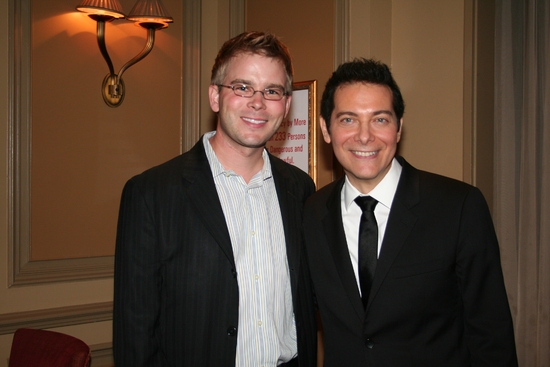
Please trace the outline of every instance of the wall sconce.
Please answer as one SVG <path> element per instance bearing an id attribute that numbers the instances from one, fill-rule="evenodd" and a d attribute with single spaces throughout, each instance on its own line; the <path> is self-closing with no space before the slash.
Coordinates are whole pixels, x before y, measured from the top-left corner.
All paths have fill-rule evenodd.
<path id="1" fill-rule="evenodd" d="M 83 0 L 81 4 L 76 9 L 87 14 L 91 18 L 97 22 L 97 36 L 99 49 L 109 68 L 109 72 L 103 81 L 102 88 L 102 92 L 103 98 L 106 104 L 111 107 L 117 107 L 123 102 L 125 93 L 125 87 L 122 79 L 122 75 L 127 69 L 147 56 L 154 47 L 155 31 L 168 27 L 168 23 L 173 23 L 173 18 L 169 16 L 162 3 L 161 0 L 138 0 L 130 12 L 127 16 L 123 13 L 122 8 L 118 0 Z M 136 22 L 137 25 L 147 29 L 147 43 L 141 52 L 121 67 L 119 74 L 115 73 L 113 65 L 108 53 L 105 43 L 105 23 L 122 18 Z"/>

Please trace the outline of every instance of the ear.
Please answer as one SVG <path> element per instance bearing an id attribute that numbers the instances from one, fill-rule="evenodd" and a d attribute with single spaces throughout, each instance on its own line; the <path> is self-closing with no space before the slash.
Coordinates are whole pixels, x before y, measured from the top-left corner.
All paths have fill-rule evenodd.
<path id="1" fill-rule="evenodd" d="M 284 118 L 286 118 L 287 117 L 290 110 L 291 105 L 292 95 L 288 95 L 286 98 L 285 105 L 285 113 Z"/>
<path id="2" fill-rule="evenodd" d="M 210 106 L 213 112 L 217 113 L 220 109 L 219 102 L 219 87 L 215 85 L 210 85 L 208 90 L 209 100 Z"/>
<path id="3" fill-rule="evenodd" d="M 401 136 L 403 129 L 403 123 L 404 121 L 402 117 L 400 120 L 399 131 L 397 133 L 397 140 L 395 141 L 399 142 L 401 138 Z"/>
<path id="4" fill-rule="evenodd" d="M 323 136 L 325 142 L 329 144 L 331 143 L 331 139 L 330 134 L 327 128 L 326 123 L 323 117 L 320 117 L 320 126 Z"/>

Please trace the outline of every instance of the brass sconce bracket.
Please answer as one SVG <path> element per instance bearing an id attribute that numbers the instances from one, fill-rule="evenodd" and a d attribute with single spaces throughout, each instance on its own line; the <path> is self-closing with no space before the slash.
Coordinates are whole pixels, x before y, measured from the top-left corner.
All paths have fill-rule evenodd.
<path id="1" fill-rule="evenodd" d="M 107 74 L 103 81 L 102 86 L 102 92 L 103 98 L 106 104 L 110 107 L 117 107 L 123 102 L 125 94 L 125 90 L 124 81 L 116 75 Z"/>
<path id="2" fill-rule="evenodd" d="M 129 14 L 126 19 L 136 22 L 140 26 L 147 29 L 147 41 L 145 46 L 141 52 L 125 64 L 123 65 L 118 74 L 115 73 L 114 68 L 106 47 L 105 38 L 105 23 L 117 19 L 125 18 L 121 7 L 117 0 L 83 0 L 82 4 L 77 7 L 77 10 L 87 13 L 89 17 L 97 22 L 97 36 L 99 49 L 109 68 L 109 74 L 104 78 L 101 89 L 103 98 L 106 104 L 110 107 L 117 107 L 123 102 L 125 94 L 125 87 L 122 77 L 123 73 L 130 67 L 141 60 L 149 54 L 153 48 L 155 39 L 155 32 L 168 26 L 174 20 L 167 13 L 160 0 L 138 0 Z"/>

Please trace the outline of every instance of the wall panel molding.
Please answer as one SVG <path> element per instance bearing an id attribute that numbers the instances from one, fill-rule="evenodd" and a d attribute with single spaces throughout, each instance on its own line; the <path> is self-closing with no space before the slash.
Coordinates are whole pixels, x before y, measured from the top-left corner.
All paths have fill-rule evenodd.
<path id="1" fill-rule="evenodd" d="M 189 150 L 196 143 L 200 136 L 200 83 L 201 67 L 200 62 L 201 52 L 200 48 L 201 40 L 201 7 L 202 1 L 196 0 L 184 0 L 183 7 L 183 17 L 184 21 L 182 38 L 183 42 L 183 63 L 182 68 L 183 72 L 182 89 L 183 96 L 182 121 L 182 152 Z"/>
<path id="2" fill-rule="evenodd" d="M 113 275 L 114 256 L 74 259 L 69 259 L 46 261 L 30 261 L 30 216 L 31 204 L 30 200 L 31 160 L 31 84 L 31 0 L 10 0 L 10 36 L 9 84 L 10 94 L 9 98 L 8 125 L 9 136 L 8 141 L 8 166 L 9 172 L 8 195 L 8 218 L 9 286 L 34 284 L 73 280 L 102 278 Z"/>
<path id="3" fill-rule="evenodd" d="M 229 3 L 229 37 L 231 38 L 236 36 L 245 31 L 246 27 L 246 7 L 245 0 L 230 0 Z"/>
<path id="4" fill-rule="evenodd" d="M 113 276 L 114 260 L 113 256 L 107 257 L 84 258 L 61 260 L 35 261 L 29 261 L 28 258 L 23 260 L 19 265 L 14 267 L 16 271 L 13 276 L 14 282 L 10 285 L 25 285 L 56 282 L 61 281 L 88 280 Z M 27 248 L 22 248 L 19 252 L 25 252 Z"/>
<path id="5" fill-rule="evenodd" d="M 114 366 L 114 358 L 113 354 L 112 343 L 104 343 L 100 344 L 90 345 L 91 355 L 91 362 L 90 367 L 110 367 Z"/>
<path id="6" fill-rule="evenodd" d="M 113 302 L 98 303 L 47 309 L 32 311 L 3 314 L 0 315 L 0 335 L 11 334 L 20 328 L 27 328 L 46 329 L 112 320 Z"/>
<path id="7" fill-rule="evenodd" d="M 350 57 L 350 0 L 335 0 L 334 5 L 335 8 L 334 17 L 334 35 L 335 39 L 334 46 L 334 69 L 342 63 L 348 61 Z"/>
<path id="8" fill-rule="evenodd" d="M 31 0 L 9 0 L 10 37 L 9 50 L 9 72 L 8 151 L 8 257 L 9 287 L 14 286 L 55 282 L 104 278 L 113 276 L 114 256 L 37 261 L 31 261 L 30 217 L 31 209 L 30 187 L 31 183 L 31 129 L 32 125 L 31 114 L 31 66 L 32 62 L 31 51 L 32 39 Z M 184 4 L 183 51 L 183 69 L 182 148 L 185 152 L 199 139 L 200 110 L 199 84 L 200 66 L 200 1 L 186 0 Z"/>
<path id="9" fill-rule="evenodd" d="M 491 210 L 493 206 L 494 128 L 494 81 L 495 7 L 495 0 L 465 0 L 464 5 L 464 106 L 463 113 L 464 117 L 463 154 L 463 180 L 478 187 L 483 193 Z"/>

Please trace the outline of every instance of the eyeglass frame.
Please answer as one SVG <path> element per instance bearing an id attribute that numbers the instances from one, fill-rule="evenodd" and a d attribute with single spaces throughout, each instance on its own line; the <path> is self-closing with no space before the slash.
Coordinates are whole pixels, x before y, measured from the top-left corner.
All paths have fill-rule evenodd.
<path id="1" fill-rule="evenodd" d="M 285 89 L 281 87 L 271 88 L 266 88 L 263 90 L 256 90 L 250 86 L 246 84 L 241 83 L 237 83 L 232 85 L 215 84 L 219 87 L 224 87 L 232 90 L 235 95 L 240 97 L 247 98 L 252 98 L 257 92 L 261 93 L 264 99 L 268 101 L 279 101 L 283 99 L 285 97 L 290 95 L 290 93 L 285 90 Z M 271 90 L 275 89 L 279 89 L 280 88 L 283 92 L 280 98 L 276 99 L 270 98 L 266 98 L 265 92 Z M 254 92 L 249 96 L 243 95 L 238 93 L 238 91 L 234 89 L 238 87 L 243 87 L 243 86 L 251 89 Z"/>

